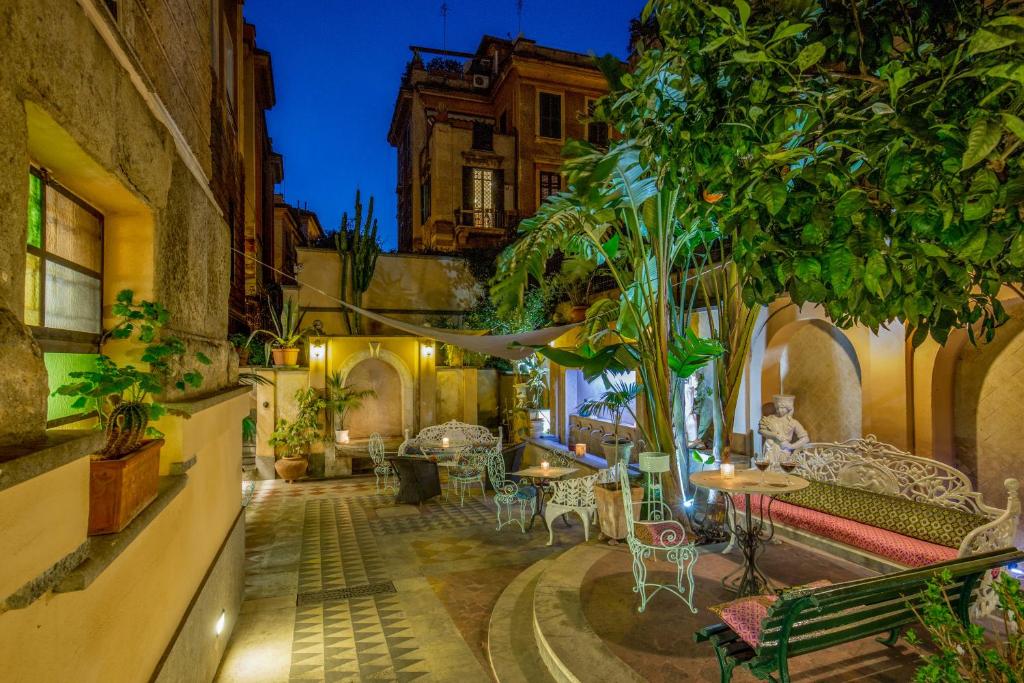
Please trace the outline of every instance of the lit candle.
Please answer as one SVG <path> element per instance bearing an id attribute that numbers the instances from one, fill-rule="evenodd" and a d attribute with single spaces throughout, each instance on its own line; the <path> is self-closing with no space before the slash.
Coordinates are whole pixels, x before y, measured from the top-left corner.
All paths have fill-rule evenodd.
<path id="1" fill-rule="evenodd" d="M 547 461 L 542 461 L 541 463 L 541 467 L 542 469 L 547 470 L 549 467 L 549 462 Z"/>
<path id="2" fill-rule="evenodd" d="M 576 443 L 575 446 L 575 455 L 579 458 L 583 458 L 586 454 L 586 443 Z"/>
<path id="3" fill-rule="evenodd" d="M 441 441 L 442 448 L 447 448 L 450 446 L 450 442 L 448 437 L 443 437 Z"/>
<path id="4" fill-rule="evenodd" d="M 735 473 L 735 465 L 731 463 L 723 463 L 721 466 L 720 471 L 723 478 L 733 478 Z"/>

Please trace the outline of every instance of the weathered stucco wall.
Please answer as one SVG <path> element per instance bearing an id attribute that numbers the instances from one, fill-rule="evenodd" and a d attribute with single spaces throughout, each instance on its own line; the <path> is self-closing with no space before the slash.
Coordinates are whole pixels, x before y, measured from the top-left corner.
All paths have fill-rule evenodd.
<path id="1" fill-rule="evenodd" d="M 477 282 L 466 260 L 456 257 L 401 254 L 382 254 L 379 258 L 371 284 L 363 299 L 363 307 L 388 316 L 419 324 L 470 310 L 484 293 L 483 287 Z M 338 297 L 340 260 L 334 250 L 298 249 L 301 271 L 297 278 L 305 285 L 299 288 L 299 304 L 307 310 L 306 323 L 319 318 L 328 334 L 340 334 L 344 331 L 340 321 L 340 307 L 332 297 Z M 399 332 L 373 321 L 367 321 L 366 333 L 390 335 Z M 325 292 L 328 296 L 318 293 L 314 288 Z"/>

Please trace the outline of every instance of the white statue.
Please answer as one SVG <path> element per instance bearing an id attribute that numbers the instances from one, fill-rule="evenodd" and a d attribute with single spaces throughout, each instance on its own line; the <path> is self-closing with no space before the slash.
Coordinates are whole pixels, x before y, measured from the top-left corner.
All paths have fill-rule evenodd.
<path id="1" fill-rule="evenodd" d="M 805 428 L 793 417 L 795 397 L 790 395 L 774 395 L 773 400 L 775 411 L 774 415 L 764 415 L 759 422 L 759 433 L 764 439 L 764 453 L 770 462 L 776 463 L 792 460 L 792 456 L 799 452 L 809 441 L 809 436 Z"/>

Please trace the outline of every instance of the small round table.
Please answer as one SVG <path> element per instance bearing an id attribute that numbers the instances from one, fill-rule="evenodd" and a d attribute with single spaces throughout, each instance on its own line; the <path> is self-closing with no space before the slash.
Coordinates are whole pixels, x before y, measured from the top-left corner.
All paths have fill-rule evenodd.
<path id="1" fill-rule="evenodd" d="M 809 486 L 809 481 L 796 476 L 781 473 L 765 472 L 763 484 L 760 472 L 752 469 L 736 471 L 733 477 L 723 477 L 718 469 L 691 474 L 690 480 L 694 485 L 723 492 L 733 522 L 732 530 L 743 553 L 743 563 L 741 567 L 722 579 L 723 586 L 736 592 L 739 597 L 762 594 L 773 591 L 770 582 L 757 565 L 757 556 L 762 553 L 764 546 L 774 537 L 774 526 L 770 516 L 771 505 L 777 495 L 801 490 Z M 741 494 L 745 496 L 744 524 L 736 524 L 737 514 L 732 499 L 732 494 Z M 758 519 L 754 519 L 751 502 L 752 493 L 770 497 L 766 506 L 763 501 L 759 506 Z"/>

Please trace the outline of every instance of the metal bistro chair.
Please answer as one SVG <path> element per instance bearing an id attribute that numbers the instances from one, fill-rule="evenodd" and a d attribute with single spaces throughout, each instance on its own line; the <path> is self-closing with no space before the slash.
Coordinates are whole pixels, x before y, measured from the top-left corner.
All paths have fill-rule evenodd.
<path id="1" fill-rule="evenodd" d="M 527 513 L 528 509 L 531 518 L 536 508 L 537 489 L 532 486 L 526 486 L 520 487 L 518 483 L 506 478 L 505 465 L 502 453 L 500 448 L 492 448 L 486 457 L 487 471 L 489 480 L 494 492 L 494 500 L 496 509 L 497 525 L 496 530 L 500 530 L 505 526 L 514 522 L 520 526 L 522 532 L 526 533 Z M 513 506 L 519 506 L 519 515 L 517 519 L 513 515 Z M 506 508 L 506 520 L 502 520 L 502 506 Z"/>
<path id="2" fill-rule="evenodd" d="M 453 489 L 458 493 L 461 508 L 464 504 L 465 494 L 470 487 L 476 484 L 480 485 L 482 498 L 486 499 L 486 493 L 484 481 L 484 476 L 486 469 L 486 459 L 491 449 L 476 447 L 467 447 L 458 454 L 455 465 L 448 468 L 448 479 L 445 491 L 445 500 L 448 500 L 449 491 Z"/>
<path id="3" fill-rule="evenodd" d="M 693 569 L 699 555 L 693 542 L 687 542 L 684 526 L 672 519 L 670 509 L 662 502 L 657 503 L 661 508 L 661 521 L 637 521 L 633 505 L 642 505 L 632 501 L 627 467 L 620 467 L 619 478 L 623 499 L 627 531 L 627 542 L 633 558 L 632 566 L 635 583 L 633 591 L 640 594 L 639 612 L 643 612 L 651 598 L 661 590 L 666 590 L 676 595 L 688 606 L 692 613 L 698 613 L 693 604 L 694 583 L 693 578 Z M 648 582 L 646 560 L 658 558 L 658 552 L 662 552 L 666 561 L 676 565 L 676 576 L 674 584 L 661 584 Z"/>
<path id="4" fill-rule="evenodd" d="M 374 432 L 369 438 L 368 451 L 374 466 L 374 472 L 376 480 L 376 492 L 380 494 L 382 487 L 386 492 L 389 488 L 393 491 L 398 491 L 394 481 L 398 477 L 390 465 L 385 459 L 385 452 L 383 440 L 379 433 Z M 383 488 L 381 483 L 383 478 Z"/>
<path id="5" fill-rule="evenodd" d="M 585 541 L 589 541 L 589 529 L 597 515 L 597 506 L 594 487 L 602 473 L 597 472 L 592 475 L 556 481 L 552 482 L 552 496 L 545 504 L 544 516 L 549 532 L 548 546 L 553 545 L 553 522 L 557 517 L 570 512 L 575 512 L 581 519 L 584 529 Z"/>

